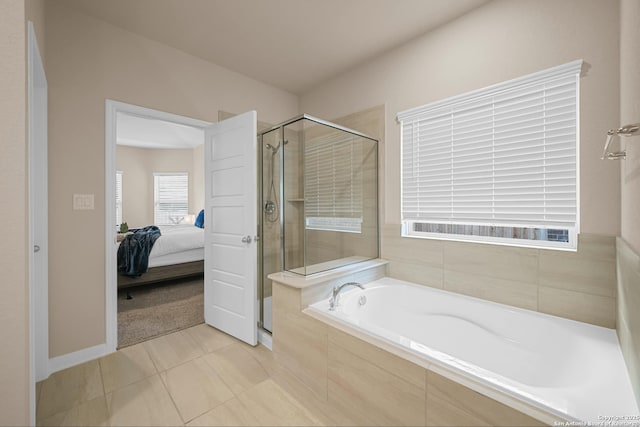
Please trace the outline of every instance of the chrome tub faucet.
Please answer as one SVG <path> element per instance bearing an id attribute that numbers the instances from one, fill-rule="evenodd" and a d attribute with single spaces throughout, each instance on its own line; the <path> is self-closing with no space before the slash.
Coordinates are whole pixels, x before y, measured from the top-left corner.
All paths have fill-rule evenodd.
<path id="1" fill-rule="evenodd" d="M 351 286 L 355 286 L 361 289 L 365 289 L 363 285 L 359 283 L 355 282 L 348 282 L 341 285 L 337 285 L 333 288 L 331 297 L 329 301 L 329 310 L 333 312 L 338 305 L 339 299 L 339 295 L 341 291 L 344 287 Z"/>

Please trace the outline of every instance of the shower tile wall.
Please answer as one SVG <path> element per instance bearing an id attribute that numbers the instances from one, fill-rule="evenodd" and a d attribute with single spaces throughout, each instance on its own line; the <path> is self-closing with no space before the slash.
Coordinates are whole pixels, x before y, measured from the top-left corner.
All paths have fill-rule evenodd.
<path id="1" fill-rule="evenodd" d="M 640 405 L 640 312 L 637 308 L 640 304 L 640 257 L 623 238 L 617 237 L 617 261 L 618 281 L 617 290 L 618 294 L 617 313 L 617 331 L 618 335 L 638 404 Z"/>
<path id="2" fill-rule="evenodd" d="M 296 268 L 302 266 L 304 262 L 304 254 L 303 247 L 304 239 L 303 228 L 304 215 L 303 190 L 301 138 L 302 134 L 295 124 L 285 128 L 285 139 L 289 142 L 285 145 L 284 156 L 284 203 L 285 239 L 286 255 L 285 264 L 287 268 Z"/>
<path id="3" fill-rule="evenodd" d="M 266 148 L 267 143 L 273 147 L 277 147 L 281 139 L 279 130 L 275 130 L 264 135 L 262 143 L 263 150 L 262 165 L 262 193 L 263 197 L 262 204 L 263 226 L 262 235 L 263 255 L 263 270 L 262 274 L 264 279 L 263 298 L 271 297 L 272 293 L 271 280 L 267 279 L 267 275 L 281 270 L 281 249 L 280 202 L 281 198 L 280 191 L 280 168 L 279 155 L 277 154 L 272 158 L 272 151 Z M 265 205 L 269 199 L 269 189 L 271 184 L 272 174 L 275 188 L 275 197 L 271 201 L 277 204 L 278 216 L 265 214 Z"/>
<path id="4" fill-rule="evenodd" d="M 616 250 L 614 237 L 580 233 L 577 252 L 564 252 L 540 249 L 524 248 L 401 237 L 401 226 L 389 224 L 382 227 L 382 257 L 389 260 L 388 273 L 393 277 L 505 304 L 516 306 L 611 328 L 615 327 L 616 283 Z"/>
<path id="5" fill-rule="evenodd" d="M 279 129 L 264 135 L 263 140 L 263 221 L 263 256 L 264 298 L 270 297 L 272 293 L 271 279 L 266 278 L 270 273 L 282 271 L 282 241 L 281 218 L 285 219 L 286 259 L 287 265 L 301 266 L 303 262 L 303 255 L 302 246 L 303 242 L 302 223 L 304 215 L 302 202 L 297 201 L 303 197 L 301 188 L 301 166 L 299 132 L 294 129 L 285 129 L 285 138 L 286 144 L 282 146 L 273 159 L 273 175 L 278 208 L 278 216 L 267 216 L 264 212 L 264 208 L 269 192 L 269 187 L 271 183 L 270 166 L 272 151 L 265 148 L 266 144 L 276 147 L 282 143 L 281 133 Z M 284 155 L 284 194 L 281 194 L 281 169 L 280 154 Z M 284 215 L 279 211 L 283 205 Z"/>
<path id="6" fill-rule="evenodd" d="M 332 121 L 335 123 L 355 130 L 378 139 L 377 150 L 375 145 L 363 138 L 363 162 L 361 171 L 363 178 L 363 220 L 361 233 L 352 233 L 306 230 L 306 247 L 307 265 L 317 264 L 332 260 L 354 256 L 362 256 L 368 258 L 376 258 L 378 254 L 378 216 L 376 210 L 379 206 L 378 202 L 377 179 L 375 172 L 378 166 L 378 159 L 384 133 L 384 106 L 379 106 Z M 322 126 L 315 126 L 305 130 L 305 138 L 310 143 L 314 138 L 325 137 L 329 134 L 342 132 Z"/>

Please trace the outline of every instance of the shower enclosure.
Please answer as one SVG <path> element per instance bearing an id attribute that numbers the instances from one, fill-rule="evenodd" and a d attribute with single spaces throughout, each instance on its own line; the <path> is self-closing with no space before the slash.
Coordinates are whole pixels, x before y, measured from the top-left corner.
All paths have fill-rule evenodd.
<path id="1" fill-rule="evenodd" d="M 260 222 L 261 234 L 259 260 L 259 274 L 260 322 L 263 329 L 271 332 L 271 281 L 266 277 L 273 272 L 286 271 L 302 275 L 308 275 L 379 257 L 377 164 L 377 141 L 359 132 L 306 115 L 302 115 L 258 134 L 261 163 Z"/>

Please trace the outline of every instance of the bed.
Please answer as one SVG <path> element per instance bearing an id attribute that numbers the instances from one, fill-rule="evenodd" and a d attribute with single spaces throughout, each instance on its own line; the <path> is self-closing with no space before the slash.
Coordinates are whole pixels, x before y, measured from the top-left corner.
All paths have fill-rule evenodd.
<path id="1" fill-rule="evenodd" d="M 149 268 L 147 272 L 136 278 L 126 276 L 118 273 L 118 288 L 124 288 L 197 275 L 204 273 L 204 229 L 191 225 L 178 225 L 174 226 L 160 226 L 161 235 L 154 243 L 149 256 Z"/>

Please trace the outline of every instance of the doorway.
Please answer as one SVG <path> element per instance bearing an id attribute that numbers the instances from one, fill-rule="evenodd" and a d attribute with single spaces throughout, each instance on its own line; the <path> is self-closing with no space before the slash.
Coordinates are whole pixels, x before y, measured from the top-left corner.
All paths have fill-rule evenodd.
<path id="1" fill-rule="evenodd" d="M 106 324 L 107 352 L 115 351 L 118 346 L 118 278 L 117 255 L 119 226 L 123 222 L 127 222 L 126 211 L 121 204 L 122 200 L 121 183 L 127 179 L 126 172 L 119 169 L 117 163 L 118 141 L 128 143 L 130 150 L 136 149 L 130 145 L 137 145 L 139 150 L 145 143 L 144 138 L 136 138 L 136 132 L 143 128 L 156 133 L 155 140 L 161 140 L 163 133 L 172 132 L 186 139 L 189 133 L 192 140 L 199 134 L 204 143 L 204 129 L 212 124 L 208 122 L 119 102 L 106 100 L 106 142 L 105 187 L 106 283 Z M 181 231 L 177 225 L 193 223 L 198 212 L 192 212 L 195 204 L 188 206 L 185 212 L 167 210 L 172 204 L 163 202 L 162 194 L 168 194 L 184 183 L 189 182 L 188 171 L 173 171 L 165 166 L 160 168 L 155 175 L 148 177 L 152 188 L 137 199 L 153 197 L 145 203 L 149 211 L 146 217 L 137 217 L 130 225 L 134 227 L 142 227 L 158 222 L 175 224 L 172 231 L 196 232 L 195 227 L 186 227 Z M 191 275 L 196 272 L 198 262 L 193 260 L 196 251 L 191 251 L 178 260 L 166 258 L 160 264 L 154 274 L 160 274 L 153 280 L 163 280 L 170 277 L 177 278 Z M 200 195 L 195 199 L 204 197 L 204 190 L 200 188 Z M 174 268 L 176 261 L 180 267 Z M 194 195 L 199 191 L 192 189 Z M 124 129 L 128 135 L 122 135 Z M 147 149 L 154 149 L 148 145 Z"/>

